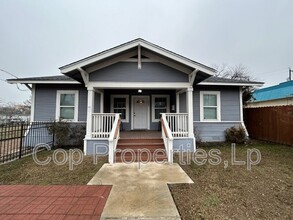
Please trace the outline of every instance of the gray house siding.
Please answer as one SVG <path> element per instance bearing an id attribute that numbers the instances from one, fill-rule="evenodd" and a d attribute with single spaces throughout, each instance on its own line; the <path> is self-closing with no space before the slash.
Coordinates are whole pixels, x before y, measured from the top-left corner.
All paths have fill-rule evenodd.
<path id="1" fill-rule="evenodd" d="M 193 99 L 194 115 L 194 121 L 200 121 L 200 91 L 220 91 L 221 109 L 221 120 L 224 121 L 240 121 L 240 106 L 239 91 L 239 87 L 219 86 L 195 86 L 194 91 Z"/>
<path id="2" fill-rule="evenodd" d="M 224 131 L 228 128 L 241 125 L 240 120 L 241 120 L 240 111 L 240 106 L 239 87 L 227 86 L 195 86 L 194 91 L 193 99 L 194 103 L 193 102 L 194 112 L 194 124 L 196 136 L 200 137 L 201 141 L 207 142 L 210 141 L 225 141 L 225 136 Z M 221 109 L 221 122 L 200 122 L 200 91 L 220 91 Z"/>
<path id="3" fill-rule="evenodd" d="M 233 126 L 239 126 L 242 124 L 239 122 L 206 122 L 208 123 L 202 122 L 194 122 L 195 134 L 196 138 L 200 137 L 200 141 L 207 142 L 218 142 L 225 141 L 225 135 L 224 131 L 228 128 L 232 127 Z"/>
<path id="4" fill-rule="evenodd" d="M 87 92 L 86 88 L 82 85 L 72 85 L 52 84 L 37 84 L 35 89 L 35 110 L 34 121 L 52 121 L 56 119 L 56 104 L 57 90 L 78 90 L 79 92 L 78 118 L 78 121 L 86 121 L 87 115 Z"/>
<path id="5" fill-rule="evenodd" d="M 137 63 L 131 62 L 120 62 L 93 72 L 90 75 L 90 81 L 101 81 L 136 82 L 188 82 L 188 75 L 179 71 L 169 67 L 160 63 L 142 63 L 142 68 L 138 69 Z"/>

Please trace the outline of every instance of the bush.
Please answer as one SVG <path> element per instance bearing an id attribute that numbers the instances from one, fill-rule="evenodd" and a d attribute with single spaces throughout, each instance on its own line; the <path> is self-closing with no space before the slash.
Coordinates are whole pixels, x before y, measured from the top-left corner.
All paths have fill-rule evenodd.
<path id="1" fill-rule="evenodd" d="M 72 141 L 71 144 L 75 146 L 76 147 L 83 148 L 83 143 L 84 143 L 83 139 L 85 138 L 86 132 L 86 126 L 82 124 L 77 124 L 79 125 L 75 125 L 71 126 L 70 137 Z"/>
<path id="2" fill-rule="evenodd" d="M 83 146 L 83 140 L 85 136 L 86 132 L 86 126 L 82 124 L 76 124 L 62 121 L 58 121 L 53 123 L 48 127 L 49 134 L 54 134 L 55 140 L 55 144 L 59 147 L 78 147 L 82 148 Z"/>
<path id="3" fill-rule="evenodd" d="M 225 130 L 225 137 L 227 142 L 238 143 L 244 143 L 246 140 L 246 134 L 245 129 L 241 126 L 234 126 Z"/>
<path id="4" fill-rule="evenodd" d="M 49 134 L 53 134 L 54 136 L 55 143 L 58 147 L 63 146 L 67 146 L 69 141 L 69 137 L 70 129 L 69 124 L 66 122 L 61 121 L 57 121 L 48 126 L 48 128 Z"/>

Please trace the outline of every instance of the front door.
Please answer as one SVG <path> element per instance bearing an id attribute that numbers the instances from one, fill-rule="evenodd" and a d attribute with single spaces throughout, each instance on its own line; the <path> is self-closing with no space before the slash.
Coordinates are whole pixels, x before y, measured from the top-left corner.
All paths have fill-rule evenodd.
<path id="1" fill-rule="evenodd" d="M 136 96 L 134 97 L 133 98 L 133 104 L 132 102 L 133 108 L 133 113 L 132 111 L 133 117 L 133 129 L 137 129 L 142 130 L 148 129 L 149 119 L 149 97 L 147 96 Z"/>

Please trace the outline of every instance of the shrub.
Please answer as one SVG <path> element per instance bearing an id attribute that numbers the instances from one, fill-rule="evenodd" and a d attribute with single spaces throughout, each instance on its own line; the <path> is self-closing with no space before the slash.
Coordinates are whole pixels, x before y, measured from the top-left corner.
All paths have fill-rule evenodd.
<path id="1" fill-rule="evenodd" d="M 225 135 L 226 141 L 234 143 L 244 143 L 246 140 L 246 134 L 245 129 L 241 126 L 234 126 L 225 130 Z"/>
<path id="2" fill-rule="evenodd" d="M 54 134 L 55 145 L 59 147 L 83 147 L 83 140 L 85 136 L 86 132 L 86 126 L 82 124 L 75 124 L 67 122 L 62 121 L 58 121 L 49 125 L 48 128 L 49 134 Z"/>
<path id="3" fill-rule="evenodd" d="M 82 148 L 83 146 L 83 139 L 85 138 L 86 132 L 86 126 L 82 124 L 77 124 L 79 125 L 75 125 L 71 126 L 70 137 L 72 141 L 72 143 L 70 143 L 76 147 L 78 147 Z"/>
<path id="4" fill-rule="evenodd" d="M 69 137 L 70 128 L 68 123 L 66 122 L 61 121 L 57 121 L 49 125 L 48 128 L 49 134 L 53 134 L 54 135 L 54 139 L 55 143 L 58 147 L 63 146 L 64 146 L 68 145 Z"/>

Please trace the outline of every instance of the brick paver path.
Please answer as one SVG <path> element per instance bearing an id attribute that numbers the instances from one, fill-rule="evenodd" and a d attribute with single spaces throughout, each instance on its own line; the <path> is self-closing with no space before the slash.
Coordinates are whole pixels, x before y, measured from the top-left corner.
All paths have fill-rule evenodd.
<path id="1" fill-rule="evenodd" d="M 4 185 L 0 187 L 0 219 L 52 219 L 56 220 L 63 219 L 100 219 L 101 214 L 108 197 L 111 190 L 111 186 L 90 186 L 84 185 L 80 186 L 60 185 L 47 186 L 25 185 Z"/>

